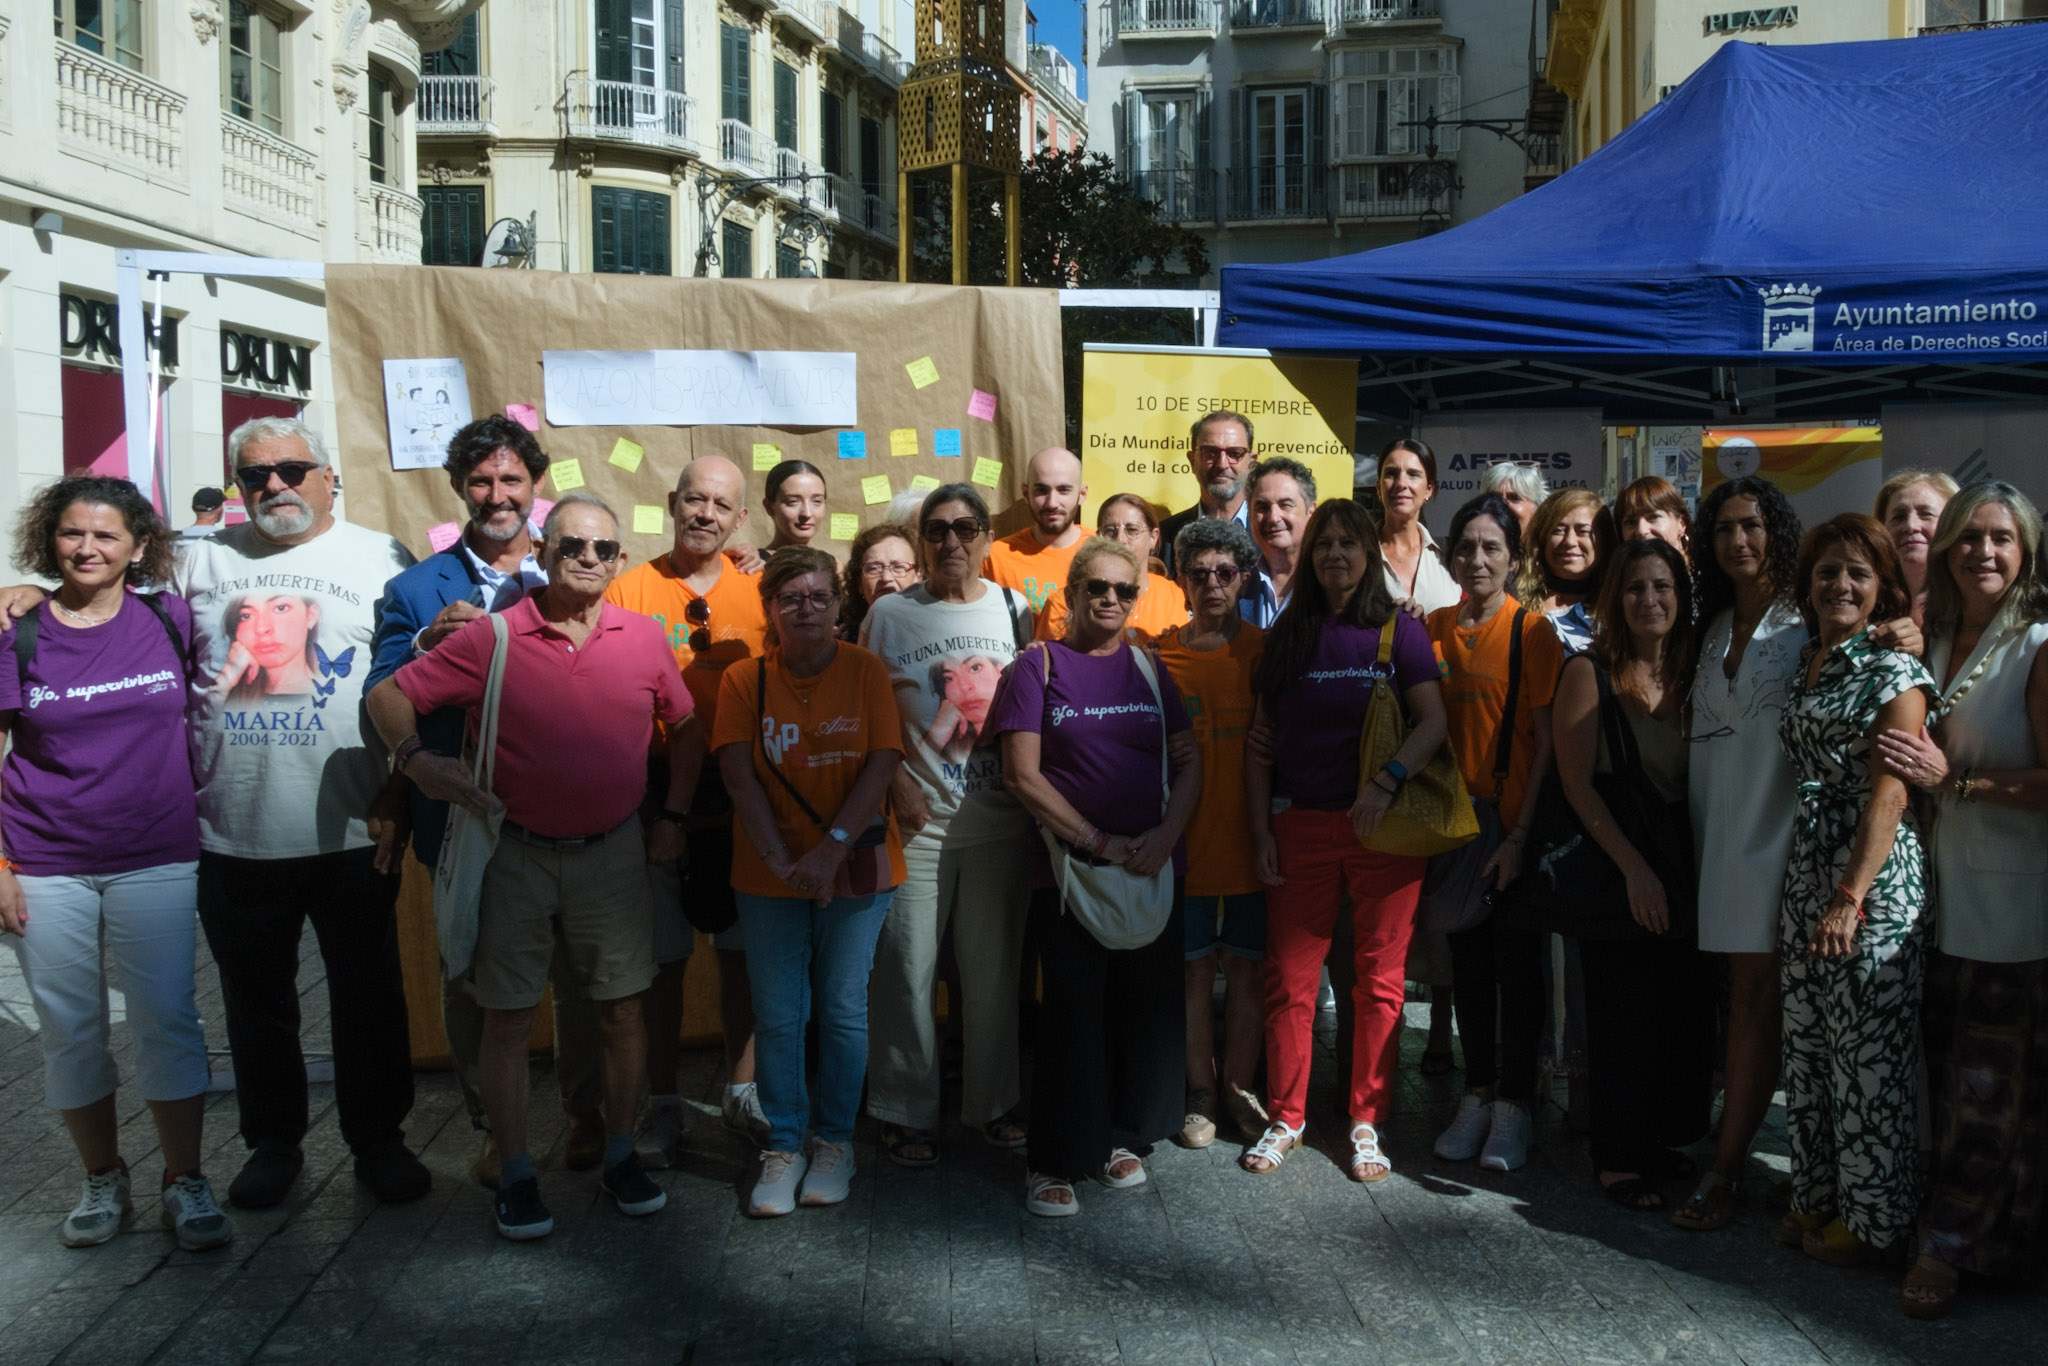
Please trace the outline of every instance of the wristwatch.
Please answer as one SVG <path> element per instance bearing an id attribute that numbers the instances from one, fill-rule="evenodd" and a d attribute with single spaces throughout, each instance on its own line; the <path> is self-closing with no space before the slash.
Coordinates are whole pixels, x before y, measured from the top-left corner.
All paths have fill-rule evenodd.
<path id="1" fill-rule="evenodd" d="M 826 832 L 829 839 L 843 846 L 849 846 L 852 838 L 847 831 L 838 827 L 833 827 Z"/>
<path id="2" fill-rule="evenodd" d="M 658 821 L 666 820 L 678 825 L 687 825 L 689 818 L 689 812 L 672 809 L 665 809 L 654 818 Z"/>

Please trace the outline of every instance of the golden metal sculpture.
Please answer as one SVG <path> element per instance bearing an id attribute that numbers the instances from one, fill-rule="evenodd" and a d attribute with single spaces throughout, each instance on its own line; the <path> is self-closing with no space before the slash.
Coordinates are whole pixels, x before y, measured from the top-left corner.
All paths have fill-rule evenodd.
<path id="1" fill-rule="evenodd" d="M 968 283 L 968 236 L 967 195 L 970 169 L 994 172 L 1005 180 L 1006 283 L 1019 284 L 1020 95 L 1007 69 L 1006 0 L 916 0 L 914 66 L 897 94 L 899 279 L 911 280 L 911 245 L 914 223 L 911 174 L 949 168 L 952 193 L 952 283 Z"/>

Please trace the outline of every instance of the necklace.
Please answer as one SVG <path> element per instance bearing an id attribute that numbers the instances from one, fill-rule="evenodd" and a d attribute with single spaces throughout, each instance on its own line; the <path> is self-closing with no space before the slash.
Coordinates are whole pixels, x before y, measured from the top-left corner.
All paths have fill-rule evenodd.
<path id="1" fill-rule="evenodd" d="M 51 602 L 58 612 L 89 627 L 94 627 L 105 624 L 113 619 L 113 614 L 102 618 L 95 618 L 67 607 L 53 597 Z"/>

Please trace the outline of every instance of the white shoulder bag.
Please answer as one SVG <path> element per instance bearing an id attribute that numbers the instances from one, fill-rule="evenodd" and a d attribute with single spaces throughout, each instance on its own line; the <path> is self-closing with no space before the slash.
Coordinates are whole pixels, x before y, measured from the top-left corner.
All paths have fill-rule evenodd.
<path id="1" fill-rule="evenodd" d="M 1041 825 L 1062 904 L 1101 945 L 1113 951 L 1136 949 L 1153 943 L 1170 922 L 1175 874 L 1170 856 L 1150 878 L 1139 877 L 1120 864 L 1090 862 Z M 1155 667 L 1146 650 L 1132 645 L 1137 664 L 1151 689 L 1160 716 L 1161 736 L 1162 820 L 1170 799 L 1170 768 L 1164 707 Z M 1048 685 L 1051 677 L 1051 650 L 1043 650 Z"/>
<path id="2" fill-rule="evenodd" d="M 433 879 L 434 909 L 439 950 L 444 972 L 450 981 L 467 974 L 477 943 L 482 882 L 498 841 L 504 810 L 500 808 L 486 819 L 457 804 L 450 803 L 449 817 Z M 490 616 L 494 640 L 480 716 L 479 733 L 471 764 L 472 781 L 486 794 L 492 791 L 501 695 L 510 635 L 501 613 Z"/>

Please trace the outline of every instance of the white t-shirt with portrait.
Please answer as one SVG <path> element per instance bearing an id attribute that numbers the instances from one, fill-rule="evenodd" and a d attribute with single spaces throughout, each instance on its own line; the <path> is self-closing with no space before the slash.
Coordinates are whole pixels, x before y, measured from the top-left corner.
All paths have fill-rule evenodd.
<path id="1" fill-rule="evenodd" d="M 361 718 L 363 683 L 370 669 L 378 605 L 388 581 L 415 561 L 403 544 L 383 534 L 337 521 L 328 531 L 298 546 L 277 546 L 262 538 L 252 522 L 225 528 L 212 537 L 180 543 L 174 584 L 192 606 L 195 669 L 187 700 L 202 846 L 208 852 L 249 859 L 295 858 L 367 847 L 366 808 L 385 782 L 385 767 L 366 745 Z"/>

